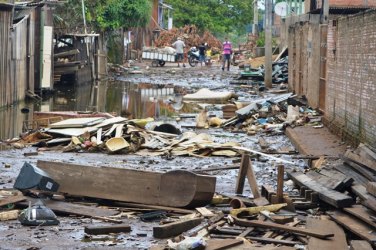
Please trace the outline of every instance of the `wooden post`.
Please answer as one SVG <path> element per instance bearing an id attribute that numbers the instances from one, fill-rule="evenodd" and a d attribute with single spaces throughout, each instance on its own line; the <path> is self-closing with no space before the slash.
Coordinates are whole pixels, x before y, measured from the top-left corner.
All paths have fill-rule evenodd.
<path id="1" fill-rule="evenodd" d="M 268 88 L 272 88 L 272 7 L 272 0 L 266 0 L 266 8 L 265 17 L 266 23 L 265 21 L 266 26 L 265 31 L 265 73 L 264 78 L 265 86 Z"/>
<path id="2" fill-rule="evenodd" d="M 236 186 L 235 193 L 238 194 L 242 194 L 243 192 L 244 187 L 245 179 L 247 173 L 247 169 L 248 169 L 250 164 L 249 155 L 247 154 L 243 154 L 242 157 L 241 164 L 239 170 Z"/>
<path id="3" fill-rule="evenodd" d="M 236 186 L 236 194 L 242 194 L 243 192 L 245 180 L 246 176 L 253 195 L 254 197 L 255 198 L 260 198 L 261 196 L 257 183 L 254 171 L 250 160 L 250 156 L 247 154 L 243 154 L 238 176 Z"/>
<path id="4" fill-rule="evenodd" d="M 247 176 L 248 182 L 250 186 L 252 193 L 255 199 L 256 198 L 260 198 L 261 196 L 257 183 L 256 178 L 251 162 L 248 159 L 249 163 L 249 166 L 247 170 Z"/>
<path id="5" fill-rule="evenodd" d="M 278 167 L 277 184 L 277 197 L 278 203 L 282 203 L 284 199 L 283 196 L 283 192 L 284 174 L 284 165 L 279 165 L 276 167 Z"/>

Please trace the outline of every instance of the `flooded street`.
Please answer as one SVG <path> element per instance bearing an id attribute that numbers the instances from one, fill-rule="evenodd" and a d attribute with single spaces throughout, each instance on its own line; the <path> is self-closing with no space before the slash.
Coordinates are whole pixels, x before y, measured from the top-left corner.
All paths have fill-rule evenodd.
<path id="1" fill-rule="evenodd" d="M 242 146 L 256 150 L 260 150 L 258 143 L 259 135 L 249 136 L 245 133 L 234 133 L 220 128 L 194 129 L 195 123 L 194 115 L 189 118 L 176 119 L 182 114 L 198 113 L 203 107 L 202 105 L 182 103 L 182 98 L 184 94 L 195 92 L 200 88 L 205 87 L 219 91 L 224 90 L 232 90 L 239 96 L 237 101 L 249 101 L 258 98 L 254 93 L 229 84 L 230 79 L 234 77 L 237 72 L 221 72 L 220 67 L 206 68 L 193 68 L 181 69 L 170 66 L 159 68 L 147 69 L 144 65 L 144 74 L 117 74 L 117 79 L 79 87 L 60 87 L 53 96 L 39 103 L 23 103 L 6 110 L 0 112 L 2 122 L 0 135 L 3 140 L 18 136 L 25 122 L 32 119 L 33 111 L 78 111 L 107 112 L 129 118 L 141 118 L 152 117 L 157 121 L 174 123 L 182 132 L 189 131 L 209 134 L 215 142 L 223 143 L 228 142 L 238 142 Z M 234 167 L 239 166 L 241 158 L 211 157 L 174 157 L 170 158 L 149 156 L 125 155 L 111 155 L 99 153 L 63 153 L 51 151 L 40 152 L 37 156 L 24 157 L 22 153 L 36 151 L 31 147 L 20 149 L 10 149 L 4 146 L 0 158 L 1 163 L 0 188 L 5 189 L 11 189 L 23 163 L 28 162 L 35 164 L 37 160 L 56 161 L 67 161 L 71 163 L 95 166 L 106 166 L 163 172 L 180 169 L 209 174 L 217 177 L 216 193 L 230 195 L 235 195 L 235 182 L 238 170 L 222 170 L 204 172 L 209 168 Z M 140 222 L 137 216 L 130 213 L 127 221 L 132 227 L 132 232 L 128 234 L 119 234 L 115 236 L 101 237 L 93 236 L 89 238 L 83 233 L 83 227 L 99 220 L 80 217 L 59 217 L 61 226 L 32 229 L 19 225 L 18 221 L 7 222 L 0 229 L 0 238 L 3 239 L 1 249 L 22 249 L 26 246 L 37 246 L 41 249 L 50 249 L 58 243 L 60 247 L 65 249 L 93 247 L 106 247 L 126 249 L 146 249 L 154 243 L 162 242 L 152 237 L 152 228 L 155 222 Z M 258 183 L 276 186 L 276 161 L 261 157 L 257 160 L 252 159 Z M 264 135 L 265 139 L 272 149 L 286 148 L 294 149 L 286 136 L 282 135 Z M 210 114 L 222 116 L 221 105 L 208 104 L 204 105 Z M 250 187 L 246 184 L 244 192 L 246 196 L 251 195 Z M 292 160 L 290 156 L 284 154 L 283 159 Z M 20 112 L 23 108 L 28 108 L 28 113 Z"/>

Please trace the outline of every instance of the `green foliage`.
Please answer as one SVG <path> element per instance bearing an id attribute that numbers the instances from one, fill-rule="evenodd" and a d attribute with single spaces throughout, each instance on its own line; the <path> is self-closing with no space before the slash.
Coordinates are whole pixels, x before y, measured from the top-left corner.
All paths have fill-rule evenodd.
<path id="1" fill-rule="evenodd" d="M 245 32 L 245 25 L 250 24 L 253 20 L 253 11 L 252 0 L 165 0 L 165 2 L 173 6 L 174 10 L 174 22 L 175 26 L 180 27 L 190 24 L 194 24 L 200 29 L 204 30 L 206 29 L 218 35 L 233 32 L 231 33 L 244 34 Z"/>
<path id="2" fill-rule="evenodd" d="M 152 4 L 150 0 L 85 0 L 85 15 L 89 29 L 97 31 L 107 31 L 122 28 L 138 27 L 143 26 L 148 22 L 151 14 L 151 8 Z M 58 7 L 56 12 L 61 18 L 65 20 L 66 26 L 71 29 L 77 26 L 81 28 L 83 25 L 81 1 L 73 0 L 68 0 L 66 4 Z"/>

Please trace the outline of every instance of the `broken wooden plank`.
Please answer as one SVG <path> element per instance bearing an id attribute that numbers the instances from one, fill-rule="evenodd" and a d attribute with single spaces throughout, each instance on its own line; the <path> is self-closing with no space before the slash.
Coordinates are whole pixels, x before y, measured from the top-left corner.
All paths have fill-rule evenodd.
<path id="1" fill-rule="evenodd" d="M 211 211 L 204 207 L 197 207 L 196 209 L 202 216 L 207 217 L 211 217 L 216 215 Z"/>
<path id="2" fill-rule="evenodd" d="M 351 176 L 347 176 L 339 171 L 333 168 L 322 168 L 319 173 L 325 176 L 329 177 L 338 181 L 342 182 L 345 188 L 351 187 L 351 186 L 354 181 L 354 180 Z"/>
<path id="3" fill-rule="evenodd" d="M 376 172 L 376 162 L 375 160 L 371 160 L 364 157 L 362 157 L 354 153 L 349 150 L 348 149 L 344 155 L 344 156 L 346 160 L 350 160 L 359 165 L 365 167 L 369 170 Z"/>
<path id="4" fill-rule="evenodd" d="M 22 155 L 26 156 L 24 157 L 35 156 L 39 154 L 36 150 L 36 152 L 26 152 Z"/>
<path id="5" fill-rule="evenodd" d="M 306 175 L 313 179 L 315 181 L 330 189 L 341 192 L 345 190 L 345 187 L 342 181 L 339 181 L 336 179 L 331 178 L 321 174 L 314 171 L 309 171 Z"/>
<path id="6" fill-rule="evenodd" d="M 235 192 L 237 194 L 242 194 L 243 192 L 245 181 L 246 176 L 248 169 L 250 165 L 249 155 L 247 154 L 242 154 L 242 158 L 241 162 L 237 179 L 236 183 Z"/>
<path id="7" fill-rule="evenodd" d="M 228 170 L 239 169 L 239 166 L 227 166 L 225 167 L 216 167 L 204 169 L 198 169 L 191 171 L 195 173 L 200 173 L 214 171 L 219 171 Z"/>
<path id="8" fill-rule="evenodd" d="M 350 243 L 350 250 L 371 250 L 373 249 L 371 245 L 367 241 L 361 240 L 352 240 Z"/>
<path id="9" fill-rule="evenodd" d="M 334 233 L 334 236 L 328 239 L 321 239 L 314 237 L 309 237 L 308 242 L 307 250 L 314 250 L 318 249 L 323 250 L 343 249 L 347 249 L 346 235 L 341 227 L 334 222 L 330 220 L 315 219 L 308 216 L 306 227 L 312 230 L 318 230 L 324 233 Z"/>
<path id="10" fill-rule="evenodd" d="M 376 182 L 368 182 L 366 188 L 367 192 L 374 196 L 376 196 Z"/>
<path id="11" fill-rule="evenodd" d="M 278 165 L 277 168 L 278 168 L 277 179 L 277 190 L 276 195 L 278 204 L 283 202 L 283 192 L 284 174 L 284 165 Z"/>
<path id="12" fill-rule="evenodd" d="M 231 210 L 230 213 L 233 216 L 237 216 L 240 214 L 257 214 L 263 211 L 275 212 L 287 206 L 287 203 L 282 203 L 280 204 L 276 204 L 264 206 L 250 207 L 245 207 Z"/>
<path id="13" fill-rule="evenodd" d="M 345 165 L 347 165 L 351 167 L 351 168 L 357 172 L 362 176 L 364 177 L 369 181 L 376 181 L 376 175 L 372 172 L 363 166 L 352 161 L 347 158 L 344 158 Z"/>
<path id="14" fill-rule="evenodd" d="M 371 195 L 366 191 L 366 187 L 361 185 L 356 184 L 351 187 L 352 192 L 354 193 L 361 198 L 361 203 L 368 208 L 375 212 L 376 212 L 376 198 Z"/>
<path id="15" fill-rule="evenodd" d="M 248 239 L 252 241 L 258 241 L 258 242 L 282 245 L 293 246 L 297 244 L 301 244 L 300 242 L 296 241 L 284 240 L 280 240 L 271 238 L 263 237 L 249 237 L 249 236 L 245 238 Z"/>
<path id="16" fill-rule="evenodd" d="M 154 210 L 162 210 L 179 214 L 190 214 L 195 213 L 193 212 L 195 211 L 181 208 L 179 208 L 164 206 L 150 205 L 133 203 L 121 202 L 114 202 L 113 204 L 116 206 L 126 207 L 133 208 L 149 209 Z"/>
<path id="17" fill-rule="evenodd" d="M 8 211 L 4 211 L 0 212 L 0 221 L 16 220 L 17 219 L 19 214 L 20 214 L 20 210 L 10 210 Z"/>
<path id="18" fill-rule="evenodd" d="M 334 169 L 353 179 L 355 183 L 363 185 L 367 185 L 365 184 L 368 183 L 368 179 L 356 171 L 350 166 L 348 164 L 342 163 L 344 164 L 336 165 L 335 164 Z"/>
<path id="19" fill-rule="evenodd" d="M 261 221 L 240 219 L 235 217 L 231 217 L 234 219 L 235 224 L 242 226 L 251 227 L 259 227 L 271 229 L 275 230 L 279 230 L 288 232 L 306 235 L 324 239 L 331 237 L 335 236 L 334 235 L 333 233 L 324 233 L 318 230 L 311 230 L 303 228 L 300 228 L 283 225 Z"/>
<path id="20" fill-rule="evenodd" d="M 371 218 L 371 216 L 376 216 L 376 213 L 373 212 L 365 207 L 361 205 L 353 205 L 353 206 L 348 208 L 344 208 L 344 211 L 363 221 L 364 222 L 373 227 L 376 228 L 376 224 Z"/>
<path id="21" fill-rule="evenodd" d="M 245 179 L 247 176 L 249 186 L 250 186 L 254 198 L 259 198 L 261 197 L 257 182 L 252 165 L 251 163 L 249 154 L 243 154 L 242 157 L 241 165 L 239 171 L 238 177 L 237 179 L 236 188 L 235 192 L 238 194 L 242 194 L 243 192 Z"/>
<path id="22" fill-rule="evenodd" d="M 3 198 L 0 199 L 0 207 L 10 204 L 18 203 L 18 202 L 26 200 L 26 197 L 22 195 L 16 195 L 14 196 L 10 196 Z"/>
<path id="23" fill-rule="evenodd" d="M 193 218 L 195 219 L 183 220 L 179 221 L 170 223 L 169 224 L 161 225 L 153 227 L 153 236 L 156 238 L 167 238 L 171 237 L 176 236 L 184 232 L 197 226 L 202 222 L 202 218 Z"/>
<path id="24" fill-rule="evenodd" d="M 225 224 L 225 221 L 221 219 L 225 218 L 224 217 L 224 215 L 221 211 L 220 213 L 208 219 L 207 222 L 202 223 L 199 225 L 193 228 L 188 231 L 183 233 L 183 236 L 188 237 L 194 236 L 195 235 L 200 231 L 204 229 L 207 229 L 208 231 L 209 232 L 214 229 L 218 226 Z"/>
<path id="25" fill-rule="evenodd" d="M 347 207 L 352 206 L 350 205 L 354 204 L 354 200 L 349 196 L 339 192 L 335 191 L 323 186 L 302 173 L 287 171 L 287 173 L 291 179 L 300 186 L 305 186 L 314 191 L 318 193 L 319 195 L 320 200 L 321 200 L 329 204 L 338 208 Z"/>
<path id="26" fill-rule="evenodd" d="M 238 237 L 245 237 L 249 235 L 253 230 L 254 232 L 254 228 L 253 227 L 249 227 L 251 228 L 248 228 L 245 230 L 240 234 L 239 235 Z"/>
<path id="27" fill-rule="evenodd" d="M 96 226 L 89 226 L 85 227 L 84 232 L 88 234 L 98 235 L 100 234 L 119 233 L 127 233 L 131 231 L 131 227 L 127 224 L 123 224 L 119 225 L 114 225 Z"/>
<path id="28" fill-rule="evenodd" d="M 371 243 L 372 243 L 376 242 L 376 236 L 373 232 L 374 228 L 350 215 L 348 215 L 338 210 L 331 213 L 328 215 L 336 222 L 362 239 L 366 240 Z"/>
<path id="29" fill-rule="evenodd" d="M 77 215 L 91 217 L 107 217 L 115 215 L 119 213 L 118 211 L 107 209 L 95 207 L 76 204 L 71 203 L 62 201 L 46 200 L 42 200 L 43 203 L 52 210 L 57 213 L 65 214 L 70 215 Z M 28 197 L 27 196 L 27 200 L 32 202 L 32 204 L 38 201 L 40 199 L 36 199 Z M 30 204 L 26 201 L 18 203 L 18 204 L 23 206 L 26 207 Z"/>
<path id="30" fill-rule="evenodd" d="M 178 170 L 165 173 L 152 172 L 106 167 L 95 167 L 57 162 L 38 161 L 37 166 L 48 173 L 50 177 L 60 184 L 59 192 L 72 195 L 106 199 L 154 205 L 177 207 L 202 206 L 209 204 L 214 194 L 216 178 L 211 176 L 197 175 L 188 171 Z"/>
<path id="31" fill-rule="evenodd" d="M 243 244 L 243 240 L 239 239 L 210 239 L 206 241 L 207 246 L 206 244 L 205 250 L 221 250 L 236 246 Z"/>

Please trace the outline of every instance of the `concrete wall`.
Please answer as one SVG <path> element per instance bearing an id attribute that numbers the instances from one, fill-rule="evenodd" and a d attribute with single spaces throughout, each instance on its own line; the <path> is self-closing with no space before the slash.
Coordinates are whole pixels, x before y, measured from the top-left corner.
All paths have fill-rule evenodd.
<path id="1" fill-rule="evenodd" d="M 339 133 L 348 138 L 353 140 L 354 144 L 358 142 L 365 142 L 371 145 L 376 145 L 376 40 L 376 11 L 371 11 L 335 20 L 330 22 L 328 30 L 328 58 L 327 62 L 328 68 L 328 80 L 326 92 L 326 107 L 325 118 L 329 126 Z"/>

